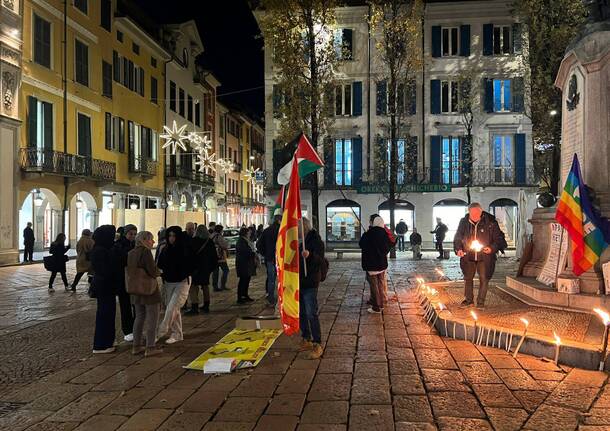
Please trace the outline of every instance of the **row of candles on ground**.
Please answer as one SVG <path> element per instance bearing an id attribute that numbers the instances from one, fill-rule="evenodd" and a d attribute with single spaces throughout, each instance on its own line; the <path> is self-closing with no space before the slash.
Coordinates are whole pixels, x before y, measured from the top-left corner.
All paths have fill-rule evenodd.
<path id="1" fill-rule="evenodd" d="M 490 346 L 489 342 L 491 337 L 491 347 L 504 348 L 507 352 L 512 348 L 513 332 L 494 329 L 478 325 L 478 317 L 475 311 L 471 309 L 470 313 L 474 324 L 472 338 L 473 344 L 482 345 L 485 339 L 485 347 Z M 437 300 L 438 294 L 438 290 L 432 287 L 428 286 L 423 278 L 417 276 L 417 292 L 419 296 L 420 303 L 424 308 L 424 317 L 427 323 L 434 327 L 440 315 L 444 312 L 450 315 L 451 313 L 444 304 Z M 604 370 L 607 353 L 610 322 L 610 313 L 596 307 L 593 311 L 601 318 L 604 325 L 604 332 L 602 340 L 602 353 L 600 358 L 599 369 L 600 371 Z M 524 326 L 523 332 L 512 356 L 516 358 L 526 338 L 529 326 L 529 321 L 522 317 L 520 319 Z M 554 363 L 558 363 L 561 344 L 561 339 L 555 331 L 553 331 L 555 348 Z M 449 337 L 448 319 L 444 319 L 444 336 Z M 466 322 L 462 322 L 465 340 L 469 339 Z M 452 338 L 456 339 L 456 327 L 457 323 L 454 319 L 452 331 Z M 437 269 L 436 271 L 442 279 L 445 277 L 441 270 Z M 503 334 L 505 335 L 504 344 L 502 341 Z"/>

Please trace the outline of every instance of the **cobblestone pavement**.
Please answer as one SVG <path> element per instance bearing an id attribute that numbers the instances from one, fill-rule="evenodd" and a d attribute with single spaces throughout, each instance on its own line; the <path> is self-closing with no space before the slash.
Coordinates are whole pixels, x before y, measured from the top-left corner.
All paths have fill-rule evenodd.
<path id="1" fill-rule="evenodd" d="M 211 314 L 185 318 L 185 341 L 166 348 L 163 355 L 151 358 L 131 355 L 128 344 L 122 344 L 116 354 L 93 357 L 89 354 L 93 319 L 92 303 L 84 293 L 48 295 L 42 270 L 33 264 L 25 272 L 0 270 L 0 296 L 3 318 L 13 323 L 3 327 L 6 332 L 0 337 L 3 391 L 0 395 L 0 429 L 15 430 L 304 430 L 515 430 L 610 430 L 610 394 L 605 373 L 577 370 L 521 355 L 515 360 L 503 350 L 474 346 L 468 342 L 443 339 L 422 322 L 422 312 L 406 281 L 415 273 L 431 276 L 437 266 L 442 266 L 449 277 L 458 277 L 458 262 L 427 259 L 416 264 L 402 258 L 392 263 L 390 289 L 396 292 L 381 316 L 366 313 L 364 276 L 355 257 L 332 262 L 329 276 L 319 292 L 325 352 L 321 360 L 309 361 L 296 348 L 297 340 L 281 336 L 257 368 L 215 377 L 181 368 L 232 328 L 236 315 L 258 312 L 263 308 L 262 275 L 253 280 L 253 296 L 260 299 L 248 308 L 233 306 L 234 291 L 215 296 Z M 514 259 L 500 260 L 498 278 L 514 267 Z M 35 302 L 38 312 L 16 309 Z"/>

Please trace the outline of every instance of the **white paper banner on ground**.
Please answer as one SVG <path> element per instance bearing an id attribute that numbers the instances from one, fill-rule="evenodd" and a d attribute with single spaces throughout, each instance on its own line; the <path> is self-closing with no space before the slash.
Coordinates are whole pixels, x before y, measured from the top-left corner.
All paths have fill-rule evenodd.
<path id="1" fill-rule="evenodd" d="M 540 273 L 537 278 L 538 281 L 546 285 L 551 285 L 555 283 L 557 274 L 562 272 L 566 265 L 569 237 L 560 224 L 556 223 L 551 223 L 550 226 L 551 232 L 549 250 L 545 263 Z"/>
<path id="2" fill-rule="evenodd" d="M 603 276 L 604 278 L 605 294 L 608 295 L 610 294 L 610 262 L 607 262 L 602 265 Z"/>

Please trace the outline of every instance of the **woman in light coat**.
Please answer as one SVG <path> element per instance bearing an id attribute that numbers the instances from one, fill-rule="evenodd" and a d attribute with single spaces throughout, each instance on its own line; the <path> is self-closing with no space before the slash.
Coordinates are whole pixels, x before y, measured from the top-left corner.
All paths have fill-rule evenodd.
<path id="1" fill-rule="evenodd" d="M 77 258 L 76 259 L 76 268 L 77 272 L 71 287 L 71 291 L 75 292 L 78 284 L 85 272 L 89 273 L 89 282 L 91 282 L 91 276 L 90 271 L 91 267 L 91 263 L 89 259 L 89 255 L 94 246 L 94 242 L 92 238 L 92 232 L 88 229 L 84 229 L 79 240 L 76 245 Z"/>

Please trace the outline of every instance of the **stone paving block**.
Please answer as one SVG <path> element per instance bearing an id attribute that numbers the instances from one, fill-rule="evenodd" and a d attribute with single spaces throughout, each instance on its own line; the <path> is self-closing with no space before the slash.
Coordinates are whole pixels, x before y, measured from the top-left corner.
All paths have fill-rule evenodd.
<path id="1" fill-rule="evenodd" d="M 13 411 L 0 417 L 0 429 L 2 430 L 19 431 L 24 430 L 32 425 L 41 421 L 53 413 L 53 411 L 36 410 L 32 410 L 25 408 Z"/>
<path id="2" fill-rule="evenodd" d="M 120 392 L 89 392 L 67 405 L 47 419 L 51 421 L 64 422 L 82 422 L 86 420 L 90 417 L 96 414 L 120 395 Z"/>
<path id="3" fill-rule="evenodd" d="M 533 390 L 546 389 L 541 387 L 541 384 L 533 379 L 527 372 L 521 369 L 495 369 L 497 374 L 507 386 L 511 390 Z"/>
<path id="4" fill-rule="evenodd" d="M 299 416 L 281 416 L 263 415 L 258 422 L 256 426 L 255 431 L 294 431 L 296 428 L 299 421 Z"/>
<path id="5" fill-rule="evenodd" d="M 307 393 L 313 380 L 315 375 L 316 375 L 315 370 L 290 369 L 281 380 L 281 382 L 277 388 L 276 393 L 280 394 L 287 393 L 303 394 Z"/>
<path id="6" fill-rule="evenodd" d="M 358 347 L 357 345 L 358 350 L 369 350 L 378 351 L 376 350 L 384 351 L 386 347 L 385 338 L 382 336 L 370 335 L 365 336 L 360 336 L 358 339 Z"/>
<path id="7" fill-rule="evenodd" d="M 409 359 L 393 359 L 389 360 L 389 367 L 390 375 L 399 375 L 408 374 L 419 373 L 419 368 L 417 362 L 413 357 Z"/>
<path id="8" fill-rule="evenodd" d="M 61 383 L 41 381 L 37 381 L 24 386 L 25 387 L 16 388 L 4 394 L 0 397 L 0 401 L 6 402 L 23 403 L 28 403 L 33 401 L 48 392 L 52 392 L 61 391 Z"/>
<path id="9" fill-rule="evenodd" d="M 478 345 L 474 347 L 476 347 L 487 359 L 487 356 L 492 355 L 496 355 L 507 356 L 512 355 L 512 352 L 510 353 L 505 350 L 500 349 L 492 347 L 485 346 L 481 346 Z"/>
<path id="10" fill-rule="evenodd" d="M 489 419 L 496 431 L 516 431 L 520 430 L 527 419 L 528 419 L 529 415 L 525 410 L 517 408 L 495 408 L 489 407 L 485 409 Z"/>
<path id="11" fill-rule="evenodd" d="M 313 401 L 306 404 L 303 414 L 301 416 L 301 423 L 306 424 L 346 424 L 348 419 L 349 403 L 346 401 Z"/>
<path id="12" fill-rule="evenodd" d="M 373 363 L 377 362 L 382 363 L 387 363 L 388 358 L 387 353 L 383 350 L 358 350 L 356 357 L 356 363 Z"/>
<path id="13" fill-rule="evenodd" d="M 396 347 L 392 346 L 386 346 L 387 358 L 392 360 L 395 359 L 410 359 L 414 358 L 414 354 L 412 349 Z"/>
<path id="14" fill-rule="evenodd" d="M 214 421 L 227 422 L 238 420 L 245 423 L 255 423 L 262 414 L 268 404 L 268 400 L 264 398 L 244 397 L 229 397 L 214 417 Z"/>
<path id="15" fill-rule="evenodd" d="M 159 392 L 158 394 L 144 405 L 144 408 L 155 409 L 175 409 L 183 403 L 194 393 L 193 389 L 174 388 L 168 387 Z"/>
<path id="16" fill-rule="evenodd" d="M 574 385 L 586 387 L 602 387 L 607 380 L 608 376 L 605 372 L 595 371 L 579 369 L 573 369 L 566 377 L 564 380 L 565 383 L 570 383 Z"/>
<path id="17" fill-rule="evenodd" d="M 357 345 L 358 337 L 354 335 L 344 335 L 334 334 L 336 335 L 330 334 L 332 335 L 328 338 L 326 346 L 329 347 L 339 347 L 346 348 L 350 347 L 355 349 Z"/>
<path id="18" fill-rule="evenodd" d="M 610 431 L 610 426 L 596 425 L 579 425 L 578 427 L 578 431 Z"/>
<path id="19" fill-rule="evenodd" d="M 578 426 L 579 414 L 577 411 L 555 406 L 542 405 L 534 413 L 524 425 L 524 429 L 540 431 L 553 431 L 574 430 Z"/>
<path id="20" fill-rule="evenodd" d="M 439 429 L 442 431 L 477 431 L 494 430 L 490 424 L 487 420 L 480 419 L 464 418 L 447 417 L 443 417 L 438 419 Z"/>
<path id="21" fill-rule="evenodd" d="M 395 420 L 398 422 L 402 421 L 407 422 L 434 422 L 434 418 L 432 412 L 428 399 L 425 395 L 399 395 L 394 397 L 393 402 Z"/>
<path id="22" fill-rule="evenodd" d="M 592 408 L 584 417 L 584 423 L 588 425 L 602 425 L 606 426 L 610 429 L 610 416 L 607 409 L 603 408 Z"/>
<path id="23" fill-rule="evenodd" d="M 163 389 L 160 387 L 153 388 L 149 387 L 145 388 L 141 387 L 136 387 L 122 393 L 100 412 L 104 415 L 118 415 L 131 416 L 137 412 L 141 407 Z"/>
<path id="24" fill-rule="evenodd" d="M 391 404 L 390 387 L 387 377 L 385 378 L 354 378 L 352 385 L 350 402 L 352 406 L 355 404 Z"/>
<path id="25" fill-rule="evenodd" d="M 113 375 L 125 368 L 125 366 L 121 365 L 100 365 L 76 377 L 69 382 L 79 384 L 91 383 L 92 384 L 98 384 L 109 378 Z"/>
<path id="26" fill-rule="evenodd" d="M 95 367 L 91 366 L 84 366 L 89 361 L 83 361 L 66 368 L 62 369 L 44 377 L 44 378 L 40 380 L 41 382 L 56 383 L 66 383 L 70 381 L 80 375 Z"/>
<path id="27" fill-rule="evenodd" d="M 539 358 L 534 357 L 525 355 L 518 355 L 516 359 L 519 363 L 523 369 L 530 371 L 562 371 L 554 362 L 549 361 L 545 361 Z"/>
<path id="28" fill-rule="evenodd" d="M 584 412 L 588 411 L 601 388 L 593 387 L 588 387 L 576 386 L 571 383 L 567 383 L 564 381 L 551 393 L 545 401 L 545 404 L 564 407 Z"/>
<path id="29" fill-rule="evenodd" d="M 354 359 L 346 357 L 347 358 L 323 358 L 317 371 L 319 373 L 325 374 L 346 373 L 352 373 L 354 366 Z"/>
<path id="30" fill-rule="evenodd" d="M 92 388 L 92 385 L 86 384 L 81 385 L 71 384 L 62 384 L 62 385 L 55 387 L 51 390 L 46 392 L 40 397 L 36 399 L 25 407 L 26 409 L 37 410 L 58 410 L 73 401 Z"/>
<path id="31" fill-rule="evenodd" d="M 96 415 L 91 417 L 86 421 L 79 425 L 76 429 L 76 431 L 114 431 L 118 429 L 122 424 L 128 420 L 128 418 L 124 416 L 112 415 Z"/>
<path id="32" fill-rule="evenodd" d="M 314 359 L 316 360 L 308 359 L 295 359 L 292 363 L 290 367 L 290 369 L 308 370 L 312 370 L 316 371 L 318 368 L 321 361 L 320 359 Z"/>
<path id="33" fill-rule="evenodd" d="M 408 327 L 408 332 L 409 336 L 418 335 L 431 335 L 436 334 L 436 331 L 429 326 L 424 322 L 422 321 L 423 322 L 415 323 L 410 323 Z"/>
<path id="34" fill-rule="evenodd" d="M 291 352 L 281 351 L 279 356 L 273 356 L 270 351 L 261 361 L 254 370 L 254 374 L 284 374 L 289 368 L 296 355 L 296 352 Z"/>
<path id="35" fill-rule="evenodd" d="M 277 388 L 282 377 L 281 375 L 252 375 L 244 379 L 236 389 L 232 391 L 231 396 L 258 397 L 270 398 Z M 316 370 L 306 370 L 313 373 Z"/>
<path id="36" fill-rule="evenodd" d="M 478 418 L 486 419 L 486 415 L 480 406 L 478 401 L 474 395 L 468 393 L 458 392 L 439 392 L 435 393 L 430 393 L 429 396 L 433 411 L 436 418 L 445 417 Z"/>
<path id="37" fill-rule="evenodd" d="M 358 331 L 358 335 L 361 336 L 370 336 L 383 337 L 384 333 L 384 328 L 380 325 L 374 325 L 364 324 L 359 326 Z"/>
<path id="38" fill-rule="evenodd" d="M 474 384 L 473 387 L 475 393 L 484 407 L 490 407 L 521 408 L 522 406 L 520 402 L 504 384 Z"/>
<path id="39" fill-rule="evenodd" d="M 470 387 L 466 385 L 464 377 L 460 371 L 450 370 L 422 369 L 422 373 L 424 377 L 424 382 L 428 391 L 458 391 L 469 392 L 471 391 Z"/>
<path id="40" fill-rule="evenodd" d="M 346 431 L 348 426 L 341 424 L 306 424 L 300 423 L 296 431 Z"/>
<path id="41" fill-rule="evenodd" d="M 356 363 L 353 378 L 382 378 L 387 380 L 388 376 L 388 368 L 387 363 Z"/>
<path id="42" fill-rule="evenodd" d="M 414 348 L 417 349 L 444 349 L 445 345 L 442 340 L 438 335 L 409 335 Z"/>
<path id="43" fill-rule="evenodd" d="M 425 390 L 423 382 L 419 374 L 409 374 L 407 375 L 392 375 L 390 378 L 391 390 L 392 394 L 397 395 L 412 395 L 425 394 Z"/>
<path id="44" fill-rule="evenodd" d="M 532 370 L 528 372 L 533 378 L 537 380 L 548 381 L 561 381 L 567 376 L 563 372 L 547 371 L 536 371 Z"/>
<path id="45" fill-rule="evenodd" d="M 324 350 L 323 358 L 327 358 L 348 357 L 353 358 L 356 353 L 356 347 L 332 347 L 326 346 Z"/>
<path id="46" fill-rule="evenodd" d="M 396 339 L 401 339 L 408 338 L 407 332 L 406 328 L 395 328 L 391 329 L 387 327 L 384 331 L 385 337 L 387 343 L 387 340 Z"/>
<path id="47" fill-rule="evenodd" d="M 99 384 L 92 390 L 99 391 L 121 391 L 130 389 L 142 381 L 147 377 L 155 372 L 157 370 L 147 364 L 134 364 L 110 377 Z"/>
<path id="48" fill-rule="evenodd" d="M 521 403 L 524 409 L 530 413 L 535 412 L 544 401 L 548 397 L 548 393 L 541 391 L 524 391 L 518 390 L 516 391 L 512 391 L 512 393 Z"/>
<path id="49" fill-rule="evenodd" d="M 158 428 L 158 431 L 197 431 L 201 430 L 205 423 L 211 418 L 212 414 L 211 413 L 189 412 L 177 411 L 172 415 Z"/>
<path id="50" fill-rule="evenodd" d="M 348 400 L 350 395 L 351 383 L 352 378 L 351 374 L 321 374 L 316 376 L 308 395 L 308 401 L 337 400 Z"/>
<path id="51" fill-rule="evenodd" d="M 395 431 L 436 431 L 437 427 L 431 423 L 426 423 L 404 422 L 395 422 Z"/>
<path id="52" fill-rule="evenodd" d="M 471 383 L 502 383 L 502 381 L 487 362 L 458 362 L 458 366 L 466 379 Z"/>
<path id="53" fill-rule="evenodd" d="M 511 356 L 503 355 L 486 355 L 487 360 L 494 369 L 521 369 L 521 367 L 517 361 Z"/>
<path id="54" fill-rule="evenodd" d="M 598 398 L 595 402 L 594 407 L 599 408 L 610 408 L 610 386 L 605 386 L 602 390 Z"/>
<path id="55" fill-rule="evenodd" d="M 234 390 L 241 382 L 246 374 L 239 373 L 235 374 L 232 374 L 213 376 L 200 388 L 205 391 L 216 392 L 221 392 L 228 393 Z"/>
<path id="56" fill-rule="evenodd" d="M 466 348 L 451 348 L 449 349 L 456 362 L 479 361 L 484 361 L 485 359 L 475 347 L 471 346 Z"/>
<path id="57" fill-rule="evenodd" d="M 256 423 L 250 423 L 228 422 L 222 422 L 210 421 L 212 422 L 207 422 L 202 431 L 250 431 L 254 429 Z"/>
<path id="58" fill-rule="evenodd" d="M 170 384 L 174 388 L 184 388 L 197 389 L 211 379 L 211 376 L 193 370 L 188 370 L 174 381 Z"/>
<path id="59" fill-rule="evenodd" d="M 457 366 L 453 358 L 447 349 L 415 349 L 415 355 L 420 368 L 439 369 L 457 369 Z"/>
<path id="60" fill-rule="evenodd" d="M 205 413 L 206 412 L 212 413 L 216 411 L 224 402 L 229 395 L 225 392 L 213 392 L 200 388 L 187 399 L 179 408 L 185 411 Z"/>
<path id="61" fill-rule="evenodd" d="M 392 406 L 388 405 L 357 405 L 350 408 L 349 423 L 349 427 L 350 431 L 360 431 L 379 430 L 390 431 L 394 430 L 394 423 Z"/>
<path id="62" fill-rule="evenodd" d="M 305 402 L 306 394 L 276 394 L 270 401 L 270 403 L 266 411 L 266 414 L 273 415 L 291 415 L 298 416 L 302 413 Z"/>
<path id="63" fill-rule="evenodd" d="M 141 386 L 147 387 L 154 386 L 159 386 L 163 387 L 171 384 L 180 377 L 187 372 L 185 369 L 176 367 L 177 368 L 166 369 L 165 367 L 152 374 L 138 384 Z"/>

